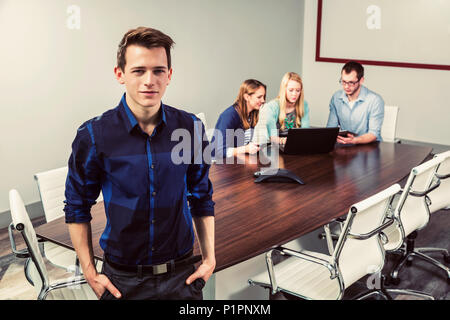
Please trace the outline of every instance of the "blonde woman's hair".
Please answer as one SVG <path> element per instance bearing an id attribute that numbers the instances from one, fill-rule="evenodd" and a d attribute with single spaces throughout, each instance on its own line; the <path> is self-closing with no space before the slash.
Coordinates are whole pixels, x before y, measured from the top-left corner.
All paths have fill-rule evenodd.
<path id="1" fill-rule="evenodd" d="M 245 94 L 251 95 L 255 93 L 261 86 L 265 89 L 264 99 L 266 95 L 266 85 L 259 81 L 254 79 L 248 79 L 243 82 L 240 87 L 238 95 L 234 103 L 234 105 L 238 113 L 244 129 L 245 130 L 249 129 L 250 127 L 254 127 L 258 121 L 259 114 L 259 110 L 254 110 L 248 114 L 248 110 L 247 103 L 244 97 Z M 250 118 L 250 121 L 247 119 Z"/>
<path id="2" fill-rule="evenodd" d="M 280 126 L 281 124 L 281 129 L 285 129 L 286 108 L 287 103 L 286 99 L 286 95 L 287 85 L 290 79 L 291 80 L 298 82 L 301 86 L 300 96 L 295 103 L 294 107 L 296 114 L 295 122 L 297 127 L 301 127 L 301 119 L 304 115 L 305 111 L 304 110 L 304 92 L 302 80 L 300 76 L 296 73 L 292 72 L 287 72 L 283 77 L 281 81 L 279 93 L 276 99 L 278 99 L 280 107 L 279 120 Z"/>

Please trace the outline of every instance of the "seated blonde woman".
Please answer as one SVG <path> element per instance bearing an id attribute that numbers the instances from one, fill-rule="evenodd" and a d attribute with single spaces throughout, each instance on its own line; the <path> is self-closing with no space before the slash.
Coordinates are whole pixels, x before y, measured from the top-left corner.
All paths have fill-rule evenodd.
<path id="1" fill-rule="evenodd" d="M 279 144 L 285 144 L 287 132 L 291 128 L 309 128 L 309 110 L 307 102 L 304 99 L 304 91 L 301 77 L 297 74 L 293 72 L 288 72 L 282 77 L 279 94 L 276 98 L 267 103 L 261 108 L 258 122 L 255 128 L 255 133 L 253 141 L 256 144 L 261 144 L 271 142 Z"/>

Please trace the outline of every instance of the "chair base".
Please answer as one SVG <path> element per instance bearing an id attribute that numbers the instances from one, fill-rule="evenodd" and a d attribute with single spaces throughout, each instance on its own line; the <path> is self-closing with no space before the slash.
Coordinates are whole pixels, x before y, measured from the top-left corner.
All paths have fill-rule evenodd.
<path id="1" fill-rule="evenodd" d="M 397 254 L 401 254 L 401 257 L 394 267 L 389 276 L 386 283 L 391 283 L 397 286 L 400 282 L 400 279 L 398 275 L 400 270 L 402 269 L 404 265 L 410 266 L 414 257 L 420 258 L 424 261 L 428 262 L 446 272 L 447 278 L 447 282 L 450 283 L 450 268 L 445 265 L 437 260 L 425 254 L 426 253 L 442 253 L 445 263 L 450 263 L 450 256 L 447 249 L 439 248 L 414 248 L 414 240 L 417 235 L 415 231 L 414 233 L 407 237 L 406 248 L 402 248 L 392 253 Z"/>
<path id="2" fill-rule="evenodd" d="M 352 299 L 357 300 L 364 300 L 370 297 L 375 296 L 379 296 L 386 300 L 394 300 L 391 294 L 401 294 L 413 296 L 428 300 L 435 300 L 435 298 L 428 294 L 414 290 L 406 289 L 389 289 L 385 288 L 386 278 L 384 275 L 381 275 L 380 288 L 375 288 L 360 294 Z"/>
<path id="3" fill-rule="evenodd" d="M 428 300 L 434 300 L 436 299 L 432 296 L 418 291 L 406 289 L 384 289 L 383 291 L 379 289 L 374 289 L 359 295 L 355 298 L 353 299 L 358 300 L 364 300 L 370 298 L 368 297 L 376 296 L 380 296 L 385 300 L 393 300 L 391 293 L 397 294 L 401 294 L 413 296 L 421 298 Z"/>

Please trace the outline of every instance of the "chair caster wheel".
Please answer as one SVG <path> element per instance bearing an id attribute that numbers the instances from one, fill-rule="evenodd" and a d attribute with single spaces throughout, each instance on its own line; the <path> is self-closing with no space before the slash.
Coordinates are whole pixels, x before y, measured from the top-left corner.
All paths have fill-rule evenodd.
<path id="1" fill-rule="evenodd" d="M 444 260 L 446 263 L 450 263 L 450 255 L 444 255 Z"/>
<path id="2" fill-rule="evenodd" d="M 411 267 L 412 265 L 412 260 L 410 260 L 408 259 L 405 264 L 407 267 Z"/>

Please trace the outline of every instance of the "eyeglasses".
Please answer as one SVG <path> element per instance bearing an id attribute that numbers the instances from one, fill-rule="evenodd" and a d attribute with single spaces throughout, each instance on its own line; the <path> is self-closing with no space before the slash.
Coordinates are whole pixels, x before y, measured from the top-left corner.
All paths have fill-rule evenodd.
<path id="1" fill-rule="evenodd" d="M 341 79 L 339 79 L 339 83 L 344 86 L 348 85 L 349 86 L 355 86 L 358 82 L 359 84 L 360 80 L 356 81 L 344 81 Z"/>

